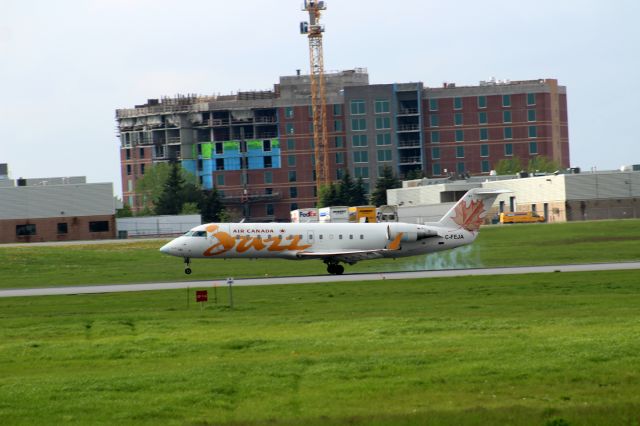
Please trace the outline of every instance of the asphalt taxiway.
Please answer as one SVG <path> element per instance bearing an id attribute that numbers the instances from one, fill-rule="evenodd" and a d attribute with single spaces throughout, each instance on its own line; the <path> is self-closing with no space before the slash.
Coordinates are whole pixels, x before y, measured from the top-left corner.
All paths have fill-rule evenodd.
<path id="1" fill-rule="evenodd" d="M 241 286 L 277 285 L 359 281 L 384 280 L 470 276 L 550 273 L 557 272 L 578 272 L 620 270 L 640 270 L 640 262 L 579 264 L 496 268 L 468 269 L 437 270 L 404 272 L 361 273 L 356 274 L 308 276 L 280 277 L 244 279 L 233 280 L 232 286 Z M 227 285 L 227 279 L 221 280 L 195 281 L 131 284 L 74 286 L 0 290 L 0 298 L 14 297 L 109 293 L 124 292 L 152 291 L 191 288 L 203 288 Z"/>

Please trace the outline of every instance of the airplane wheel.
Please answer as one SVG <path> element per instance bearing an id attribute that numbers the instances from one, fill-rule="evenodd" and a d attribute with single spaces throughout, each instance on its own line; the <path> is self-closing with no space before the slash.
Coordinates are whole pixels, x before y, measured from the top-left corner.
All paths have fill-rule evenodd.
<path id="1" fill-rule="evenodd" d="M 344 266 L 340 265 L 336 265 L 335 270 L 335 274 L 340 275 L 342 275 L 344 271 Z"/>
<path id="2" fill-rule="evenodd" d="M 332 264 L 328 264 L 327 268 L 327 272 L 330 274 L 334 274 L 336 273 L 335 268 L 336 265 Z"/>
<path id="3" fill-rule="evenodd" d="M 185 270 L 185 274 L 190 275 L 192 272 L 191 268 L 186 268 Z"/>

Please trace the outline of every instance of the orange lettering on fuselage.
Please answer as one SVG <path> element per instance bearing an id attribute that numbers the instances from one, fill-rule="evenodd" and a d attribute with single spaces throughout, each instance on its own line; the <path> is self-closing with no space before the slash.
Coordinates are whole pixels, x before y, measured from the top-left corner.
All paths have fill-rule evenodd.
<path id="1" fill-rule="evenodd" d="M 221 254 L 226 252 L 232 249 L 235 245 L 235 240 L 228 234 L 224 232 L 220 232 L 214 233 L 219 227 L 216 225 L 212 225 L 206 228 L 207 233 L 212 233 L 212 237 L 213 236 L 218 239 L 218 243 L 208 248 L 203 254 L 205 256 L 213 256 Z M 220 248 L 220 250 L 214 252 L 213 250 L 217 249 Z"/>
<path id="2" fill-rule="evenodd" d="M 236 251 L 239 253 L 244 253 L 252 247 L 257 251 L 264 250 L 265 246 L 261 238 L 255 237 L 245 236 L 241 238 L 236 247 Z"/>
<path id="3" fill-rule="evenodd" d="M 293 236 L 289 236 L 288 235 L 287 240 L 292 240 L 291 245 L 287 246 L 287 250 L 303 250 L 312 246 L 311 244 L 305 245 L 298 245 L 301 239 L 301 235 L 295 235 Z"/>

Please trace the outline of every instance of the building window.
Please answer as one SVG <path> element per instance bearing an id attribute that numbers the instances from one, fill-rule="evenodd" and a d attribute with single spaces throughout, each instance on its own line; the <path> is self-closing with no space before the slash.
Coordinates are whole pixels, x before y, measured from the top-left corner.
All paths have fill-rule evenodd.
<path id="1" fill-rule="evenodd" d="M 109 230 L 109 222 L 107 221 L 90 221 L 89 224 L 89 232 L 108 232 Z"/>
<path id="2" fill-rule="evenodd" d="M 464 148 L 463 146 L 460 146 L 456 147 L 456 158 L 464 158 Z"/>
<path id="3" fill-rule="evenodd" d="M 441 173 L 441 167 L 439 163 L 433 163 L 432 166 L 432 174 L 435 175 L 440 175 Z"/>
<path id="4" fill-rule="evenodd" d="M 342 120 L 334 120 L 334 131 L 338 132 L 343 131 L 343 124 Z"/>
<path id="5" fill-rule="evenodd" d="M 216 164 L 216 170 L 220 171 L 225 170 L 224 161 L 224 159 L 222 158 L 218 158 L 215 160 Z"/>
<path id="6" fill-rule="evenodd" d="M 36 225 L 34 224 L 25 224 L 23 225 L 16 225 L 16 236 L 29 236 L 36 235 Z"/>
<path id="7" fill-rule="evenodd" d="M 334 140 L 335 146 L 336 148 L 340 148 L 344 147 L 344 140 L 343 136 L 336 136 Z"/>
<path id="8" fill-rule="evenodd" d="M 529 122 L 536 122 L 536 110 L 532 109 L 528 110 L 527 111 L 527 118 Z"/>
<path id="9" fill-rule="evenodd" d="M 439 107 L 438 103 L 438 99 L 429 99 L 429 111 L 438 111 Z"/>
<path id="10" fill-rule="evenodd" d="M 507 144 L 505 144 L 504 150 L 505 156 L 512 156 L 513 154 L 513 144 L 509 143 Z"/>
<path id="11" fill-rule="evenodd" d="M 482 144 L 481 147 L 480 152 L 480 156 L 483 157 L 488 157 L 489 155 L 489 145 L 485 144 Z"/>
<path id="12" fill-rule="evenodd" d="M 368 167 L 355 167 L 354 170 L 354 174 L 356 178 L 360 178 L 365 179 L 369 178 L 369 171 Z"/>
<path id="13" fill-rule="evenodd" d="M 465 173 L 465 163 L 463 162 L 458 162 L 457 165 L 457 172 L 458 174 L 462 174 Z"/>
<path id="14" fill-rule="evenodd" d="M 340 168 L 337 168 L 336 171 L 336 179 L 342 179 L 344 176 L 344 169 Z"/>
<path id="15" fill-rule="evenodd" d="M 265 171 L 264 174 L 264 183 L 267 184 L 271 184 L 273 181 L 273 173 L 270 171 Z"/>
<path id="16" fill-rule="evenodd" d="M 286 140 L 287 150 L 291 151 L 295 150 L 295 140 L 291 139 L 288 139 Z"/>
<path id="17" fill-rule="evenodd" d="M 287 123 L 286 126 L 286 134 L 290 134 L 291 135 L 295 133 L 294 123 Z"/>
<path id="18" fill-rule="evenodd" d="M 528 93 L 527 96 L 527 105 L 536 105 L 536 94 L 534 93 Z"/>
<path id="19" fill-rule="evenodd" d="M 380 146 L 385 145 L 391 145 L 391 134 L 389 133 L 378 133 L 380 134 L 376 134 L 376 145 Z"/>
<path id="20" fill-rule="evenodd" d="M 456 130 L 455 133 L 455 141 L 458 142 L 463 142 L 464 140 L 464 131 L 462 130 Z"/>
<path id="21" fill-rule="evenodd" d="M 376 130 L 390 129 L 390 118 L 388 117 L 376 117 Z"/>
<path id="22" fill-rule="evenodd" d="M 336 160 L 336 164 L 344 164 L 344 153 L 342 152 L 336 152 L 335 155 Z"/>
<path id="23" fill-rule="evenodd" d="M 510 127 L 505 127 L 503 132 L 504 134 L 504 139 L 512 139 L 513 137 L 513 129 Z"/>
<path id="24" fill-rule="evenodd" d="M 66 223 L 57 223 L 57 234 L 67 234 L 68 232 L 68 224 Z"/>
<path id="25" fill-rule="evenodd" d="M 436 147 L 435 147 L 431 149 L 432 153 L 432 159 L 440 159 L 440 148 Z"/>
<path id="26" fill-rule="evenodd" d="M 266 215 L 268 216 L 272 216 L 274 213 L 274 208 L 273 204 L 266 204 Z"/>
<path id="27" fill-rule="evenodd" d="M 538 149 L 537 142 L 530 142 L 529 145 L 529 154 L 535 155 L 533 154 L 538 154 Z"/>
<path id="28" fill-rule="evenodd" d="M 480 131 L 480 139 L 481 141 L 485 141 L 488 140 L 488 129 L 486 128 L 481 128 Z"/>
<path id="29" fill-rule="evenodd" d="M 131 150 L 129 149 L 125 149 L 125 158 L 126 160 L 130 160 L 131 158 Z"/>
<path id="30" fill-rule="evenodd" d="M 380 162 L 387 162 L 392 161 L 392 151 L 390 150 L 378 150 L 377 153 L 377 161 Z"/>
<path id="31" fill-rule="evenodd" d="M 368 146 L 368 144 L 367 135 L 353 135 L 352 138 L 352 146 L 355 147 L 364 147 Z"/>
<path id="32" fill-rule="evenodd" d="M 140 167 L 140 174 L 143 175 L 145 174 L 145 164 L 141 164 Z"/>
<path id="33" fill-rule="evenodd" d="M 439 116 L 437 115 L 430 115 L 430 127 L 438 127 L 439 125 Z"/>
<path id="34" fill-rule="evenodd" d="M 132 166 L 128 164 L 127 166 L 126 164 L 126 173 L 127 175 L 131 175 L 132 173 Z"/>
<path id="35" fill-rule="evenodd" d="M 458 110 L 462 109 L 462 98 L 458 97 L 455 97 L 454 100 L 454 110 Z"/>
<path id="36" fill-rule="evenodd" d="M 333 107 L 333 112 L 334 116 L 341 116 L 343 113 L 342 104 L 334 104 Z"/>
<path id="37" fill-rule="evenodd" d="M 363 100 L 352 100 L 350 105 L 351 107 L 350 112 L 351 110 L 351 115 L 361 115 L 365 114 L 366 110 L 365 105 L 365 101 Z"/>
<path id="38" fill-rule="evenodd" d="M 502 106 L 505 107 L 510 107 L 511 105 L 511 95 L 503 95 L 502 98 Z"/>
<path id="39" fill-rule="evenodd" d="M 223 186 L 225 185 L 225 181 L 224 176 L 223 174 L 217 174 L 216 177 L 216 185 L 219 186 Z"/>
<path id="40" fill-rule="evenodd" d="M 291 182 L 296 182 L 297 180 L 297 175 L 296 171 L 288 171 L 288 181 Z"/>
<path id="41" fill-rule="evenodd" d="M 297 210 L 298 208 L 298 204 L 296 203 L 291 203 L 290 206 L 290 210 Z"/>
<path id="42" fill-rule="evenodd" d="M 291 187 L 290 186 L 289 191 L 290 198 L 297 198 L 298 194 L 297 189 L 297 187 Z"/>
<path id="43" fill-rule="evenodd" d="M 222 155 L 224 152 L 224 144 L 221 142 L 216 142 L 215 145 L 215 154 L 220 155 Z"/>
<path id="44" fill-rule="evenodd" d="M 490 172 L 490 164 L 488 160 L 482 160 L 481 163 L 481 170 L 483 173 L 487 173 Z"/>
<path id="45" fill-rule="evenodd" d="M 369 161 L 368 158 L 368 151 L 354 151 L 353 154 L 353 159 L 354 163 L 366 163 Z"/>
<path id="46" fill-rule="evenodd" d="M 511 123 L 512 121 L 512 116 L 511 111 L 503 111 L 503 123 Z"/>
<path id="47" fill-rule="evenodd" d="M 271 168 L 272 166 L 272 157 L 270 156 L 266 156 L 262 159 L 264 159 L 264 168 Z"/>
<path id="48" fill-rule="evenodd" d="M 390 111 L 390 105 L 389 100 L 383 99 L 379 99 L 375 100 L 375 112 L 376 114 L 385 113 L 389 113 Z"/>
<path id="49" fill-rule="evenodd" d="M 271 140 L 267 139 L 263 140 L 263 152 L 271 152 L 272 149 L 271 144 Z"/>
<path id="50" fill-rule="evenodd" d="M 352 119 L 351 122 L 351 130 L 354 131 L 365 131 L 366 129 L 366 119 L 364 118 L 358 118 L 356 119 Z"/>
<path id="51" fill-rule="evenodd" d="M 295 167 L 296 165 L 296 156 L 294 155 L 288 155 L 287 158 L 287 163 L 289 167 Z"/>
<path id="52" fill-rule="evenodd" d="M 431 143 L 440 143 L 440 132 L 438 131 L 432 131 L 431 134 Z"/>
<path id="53" fill-rule="evenodd" d="M 478 108 L 486 108 L 487 106 L 487 101 L 486 96 L 482 95 L 477 97 L 477 104 Z"/>
<path id="54" fill-rule="evenodd" d="M 140 159 L 145 158 L 145 152 L 144 148 L 139 148 L 139 157 L 142 158 Z"/>
<path id="55" fill-rule="evenodd" d="M 463 114 L 461 113 L 455 113 L 454 118 L 454 123 L 456 126 L 460 126 L 463 125 Z"/>
<path id="56" fill-rule="evenodd" d="M 537 136 L 537 126 L 529 126 L 528 129 L 528 137 L 531 138 L 536 138 Z"/>
<path id="57" fill-rule="evenodd" d="M 289 119 L 294 117 L 294 111 L 293 107 L 285 107 L 285 118 Z"/>
<path id="58" fill-rule="evenodd" d="M 478 115 L 478 120 L 479 124 L 487 124 L 488 122 L 487 116 L 487 112 L 479 112 Z"/>

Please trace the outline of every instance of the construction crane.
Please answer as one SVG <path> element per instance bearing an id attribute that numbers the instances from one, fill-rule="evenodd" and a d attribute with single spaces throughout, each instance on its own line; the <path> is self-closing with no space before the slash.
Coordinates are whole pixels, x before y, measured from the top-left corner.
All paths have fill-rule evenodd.
<path id="1" fill-rule="evenodd" d="M 327 9 L 325 1 L 304 0 L 302 10 L 309 12 L 309 22 L 300 22 L 300 34 L 308 35 L 309 43 L 311 89 L 313 124 L 313 133 L 317 192 L 319 197 L 321 186 L 329 184 L 327 131 L 326 126 L 326 103 L 322 39 L 324 26 L 320 24 L 321 12 Z"/>

